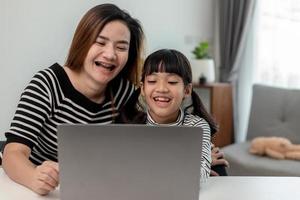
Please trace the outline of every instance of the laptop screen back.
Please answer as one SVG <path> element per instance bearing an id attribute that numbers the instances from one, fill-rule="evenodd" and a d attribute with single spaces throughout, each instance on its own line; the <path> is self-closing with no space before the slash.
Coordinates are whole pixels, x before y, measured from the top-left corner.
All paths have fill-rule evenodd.
<path id="1" fill-rule="evenodd" d="M 75 200 L 92 199 L 115 200 L 195 200 L 199 198 L 199 189 L 202 135 L 202 129 L 198 127 L 165 127 L 138 125 L 62 125 L 58 127 L 58 147 L 60 174 L 60 199 L 65 200 L 70 199 Z"/>

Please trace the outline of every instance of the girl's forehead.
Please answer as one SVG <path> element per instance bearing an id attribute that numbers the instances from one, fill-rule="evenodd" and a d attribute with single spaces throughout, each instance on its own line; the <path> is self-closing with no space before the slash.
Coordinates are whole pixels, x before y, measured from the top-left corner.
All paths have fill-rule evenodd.
<path id="1" fill-rule="evenodd" d="M 153 72 L 153 73 L 146 75 L 149 76 L 157 76 L 166 77 L 170 77 L 171 75 L 171 77 L 175 76 L 181 78 L 178 74 L 174 73 L 162 72 Z"/>

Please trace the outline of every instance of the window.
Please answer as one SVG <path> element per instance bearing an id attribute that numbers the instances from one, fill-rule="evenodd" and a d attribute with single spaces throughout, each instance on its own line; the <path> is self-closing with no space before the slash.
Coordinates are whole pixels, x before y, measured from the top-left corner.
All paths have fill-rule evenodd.
<path id="1" fill-rule="evenodd" d="M 260 83 L 284 87 L 300 88 L 300 0 L 264 0 L 258 1 L 259 5 L 257 39 L 257 66 L 254 78 L 256 83 Z"/>

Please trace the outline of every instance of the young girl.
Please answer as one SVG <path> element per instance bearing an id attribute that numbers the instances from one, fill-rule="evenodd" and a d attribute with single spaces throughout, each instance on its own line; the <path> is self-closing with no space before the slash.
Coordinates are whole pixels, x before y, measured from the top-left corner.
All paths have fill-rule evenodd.
<path id="1" fill-rule="evenodd" d="M 202 127 L 203 131 L 203 145 L 201 163 L 202 161 L 201 174 L 201 178 L 206 178 L 210 175 L 211 155 L 211 134 L 215 133 L 217 129 L 217 125 L 205 109 L 198 96 L 192 89 L 192 74 L 190 64 L 187 58 L 181 53 L 175 50 L 169 49 L 163 49 L 155 52 L 148 56 L 145 62 L 142 73 L 141 86 L 135 93 L 123 111 L 120 120 L 126 123 L 144 123 L 150 125 L 159 125 L 161 124 L 173 126 L 177 126 L 181 125 Z M 189 114 L 182 109 L 182 104 L 184 99 L 191 96 L 193 104 L 193 113 Z M 146 106 L 138 101 L 140 92 Z M 146 107 L 145 112 L 143 107 Z"/>

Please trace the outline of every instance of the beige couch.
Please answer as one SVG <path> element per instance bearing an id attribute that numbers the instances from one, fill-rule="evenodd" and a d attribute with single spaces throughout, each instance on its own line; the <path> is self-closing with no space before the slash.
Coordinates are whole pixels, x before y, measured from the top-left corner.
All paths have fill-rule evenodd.
<path id="1" fill-rule="evenodd" d="M 285 137 L 291 140 L 295 144 L 300 144 L 300 90 L 285 89 L 261 85 L 253 85 L 253 94 L 247 137 L 247 141 L 242 143 L 233 144 L 223 148 L 226 158 L 230 162 L 230 167 L 228 170 L 228 175 L 240 175 L 245 176 L 249 175 L 258 176 L 300 176 L 300 161 L 286 160 L 276 160 L 271 158 L 252 155 L 248 151 L 251 139 L 252 139 L 258 136 L 276 136 Z"/>

